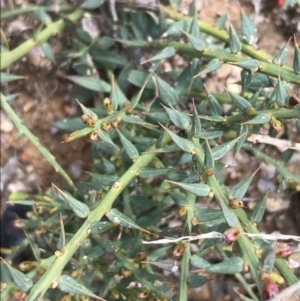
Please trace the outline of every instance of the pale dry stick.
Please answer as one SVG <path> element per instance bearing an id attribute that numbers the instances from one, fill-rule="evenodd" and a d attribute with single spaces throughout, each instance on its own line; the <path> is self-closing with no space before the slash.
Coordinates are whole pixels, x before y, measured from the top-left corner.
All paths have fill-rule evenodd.
<path id="1" fill-rule="evenodd" d="M 300 143 L 294 143 L 288 140 L 284 140 L 270 137 L 266 135 L 255 134 L 251 134 L 247 139 L 247 141 L 249 141 L 253 143 L 261 143 L 273 145 L 277 147 L 281 152 L 283 152 L 288 149 L 292 149 L 297 151 L 300 152 Z"/>
<path id="2" fill-rule="evenodd" d="M 224 236 L 222 233 L 214 231 L 211 232 L 194 236 L 185 236 L 177 238 L 168 238 L 151 241 L 146 241 L 142 240 L 143 244 L 159 244 L 176 243 L 180 241 L 193 241 L 202 239 L 206 239 L 223 238 Z M 251 238 L 261 238 L 261 239 L 274 241 L 281 240 L 290 240 L 299 241 L 300 243 L 300 236 L 289 235 L 277 234 L 272 234 L 250 233 L 241 233 L 239 234 L 244 235 Z"/>
<path id="3" fill-rule="evenodd" d="M 256 233 L 240 233 L 246 235 L 247 237 L 254 238 L 259 238 L 267 240 L 275 240 L 273 241 L 280 240 L 290 240 L 299 241 L 300 243 L 300 236 L 291 235 L 277 234 L 268 234 Z"/>

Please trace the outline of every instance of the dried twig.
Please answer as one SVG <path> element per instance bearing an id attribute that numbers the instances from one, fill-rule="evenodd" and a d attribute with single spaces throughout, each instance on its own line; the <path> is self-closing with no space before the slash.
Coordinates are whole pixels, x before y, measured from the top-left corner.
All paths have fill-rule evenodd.
<path id="1" fill-rule="evenodd" d="M 249 141 L 253 143 L 263 143 L 273 145 L 277 147 L 281 152 L 283 152 L 288 149 L 292 149 L 300 152 L 300 143 L 294 143 L 288 140 L 285 140 L 274 138 L 271 137 L 266 135 L 252 134 L 246 139 Z"/>

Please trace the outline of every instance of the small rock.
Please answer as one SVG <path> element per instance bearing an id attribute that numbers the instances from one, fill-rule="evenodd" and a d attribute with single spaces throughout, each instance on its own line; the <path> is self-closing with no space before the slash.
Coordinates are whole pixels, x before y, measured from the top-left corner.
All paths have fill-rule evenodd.
<path id="1" fill-rule="evenodd" d="M 2 112 L 1 113 L 1 119 L 0 128 L 1 132 L 8 133 L 12 131 L 14 127 L 14 126 L 10 119 Z"/>
<path id="2" fill-rule="evenodd" d="M 70 166 L 70 171 L 72 178 L 78 180 L 76 179 L 80 179 L 82 172 L 81 166 L 80 165 L 76 163 L 72 163 Z"/>
<path id="3" fill-rule="evenodd" d="M 276 191 L 276 185 L 274 183 L 267 179 L 262 178 L 258 180 L 257 187 L 260 191 L 264 193 L 269 190 L 271 194 L 275 193 Z"/>

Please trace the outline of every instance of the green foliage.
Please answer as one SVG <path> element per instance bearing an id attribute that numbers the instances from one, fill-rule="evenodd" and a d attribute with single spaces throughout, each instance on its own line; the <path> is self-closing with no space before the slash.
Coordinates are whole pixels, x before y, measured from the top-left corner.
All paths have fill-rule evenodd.
<path id="1" fill-rule="evenodd" d="M 8 285 L 3 294 L 8 300 L 14 286 L 27 294 L 27 301 L 33 301 L 44 296 L 53 301 L 63 297 L 82 296 L 93 299 L 120 300 L 187 300 L 188 287 L 201 287 L 211 278 L 194 273 L 200 269 L 210 273 L 234 275 L 247 295 L 254 300 L 261 300 L 263 294 L 262 273 L 270 274 L 276 268 L 289 285 L 298 282 L 285 257 L 277 260 L 274 245 L 261 239 L 256 226 L 264 216 L 268 192 L 262 195 L 251 213 L 241 205 L 257 170 L 232 187 L 226 187 L 220 172 L 225 166 L 220 160 L 230 152 L 247 154 L 275 166 L 284 183 L 296 190 L 300 191 L 300 178 L 288 172 L 284 165 L 291 156 L 281 162 L 269 157 L 245 140 L 252 134 L 258 134 L 262 128 L 268 129 L 270 135 L 281 123 L 300 116 L 300 104 L 289 106 L 289 83 L 300 84 L 299 65 L 299 46 L 294 38 L 294 68 L 285 65 L 289 41 L 272 60 L 269 55 L 252 47 L 258 35 L 252 21 L 241 12 L 241 34 L 229 24 L 228 31 L 224 29 L 227 15 L 220 17 L 218 28 L 197 19 L 196 12 L 191 19 L 160 5 L 160 14 L 127 10 L 117 10 L 120 21 L 116 33 L 119 40 L 103 34 L 93 38 L 76 23 L 83 15 L 85 9 L 95 13 L 104 1 L 88 0 L 67 17 L 73 24 L 73 48 L 65 55 L 54 57 L 51 47 L 46 41 L 69 22 L 63 19 L 53 22 L 46 8 L 31 10 L 40 23 L 49 25 L 29 41 L 13 50 L 2 53 L 3 69 L 24 55 L 35 45 L 43 42 L 43 51 L 52 63 L 61 65 L 66 78 L 94 96 L 96 108 L 89 108 L 78 101 L 83 113 L 83 117 L 56 123 L 58 127 L 72 132 L 64 142 L 69 143 L 86 135 L 91 140 L 94 159 L 89 181 L 74 184 L 62 168 L 24 125 L 8 103 L 9 96 L 1 95 L 1 105 L 18 129 L 34 143 L 49 162 L 69 182 L 63 187 L 56 187 L 32 197 L 21 194 L 12 196 L 10 201 L 33 206 L 33 219 L 23 220 L 28 236 L 1 264 L 2 281 Z M 204 89 L 205 75 L 219 69 L 225 63 L 233 64 L 241 68 L 242 96 L 228 90 L 228 95 L 212 94 Z M 26 274 L 7 264 L 28 246 L 32 250 L 36 261 Z M 177 235 L 184 238 L 171 251 L 174 235 L 168 223 L 162 221 L 175 212 L 182 225 Z M 163 72 L 161 61 L 172 59 L 179 54 L 188 64 L 169 72 Z M 175 286 L 162 275 L 161 269 L 176 272 L 180 265 L 180 279 Z M 2 83 L 23 79 L 19 76 L 2 73 Z M 191 243 L 193 236 L 200 232 L 206 236 L 199 246 Z M 208 261 L 208 249 L 219 255 L 220 261 L 215 263 Z M 215 208 L 197 209 L 204 198 L 214 204 Z M 143 65 L 139 64 L 140 58 L 132 58 L 132 53 L 143 51 Z M 149 242 L 165 237 L 167 242 L 150 246 Z M 245 278 L 245 266 L 249 267 L 252 279 Z M 225 113 L 222 103 L 227 103 L 230 108 Z M 106 24 L 113 24 L 112 20 L 107 16 Z M 263 255 L 260 259 L 255 248 L 260 250 Z M 257 234 L 254 240 L 249 239 L 250 234 Z M 291 260 L 300 259 L 297 253 Z M 173 6 L 178 6 L 178 1 L 172 1 Z M 172 296 L 173 285 L 176 289 Z M 179 36 L 183 42 L 177 42 Z"/>

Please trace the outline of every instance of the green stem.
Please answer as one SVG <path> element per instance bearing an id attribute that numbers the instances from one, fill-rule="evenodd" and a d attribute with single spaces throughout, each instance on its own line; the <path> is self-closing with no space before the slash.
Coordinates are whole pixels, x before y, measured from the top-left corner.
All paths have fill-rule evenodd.
<path id="1" fill-rule="evenodd" d="M 293 182 L 300 183 L 300 177 L 297 176 L 291 173 L 284 167 L 284 163 L 280 160 L 276 160 L 272 158 L 266 154 L 256 149 L 249 144 L 245 143 L 242 148 L 247 151 L 249 152 L 258 159 L 262 160 L 267 163 L 274 166 L 276 169 L 282 176 L 285 179 L 289 182 Z"/>
<path id="2" fill-rule="evenodd" d="M 221 121 L 220 122 L 223 124 L 236 124 L 246 122 L 252 119 L 262 113 L 267 114 L 269 114 L 278 119 L 283 119 L 298 118 L 300 114 L 300 106 L 296 106 L 296 107 L 288 109 L 286 108 L 273 109 L 260 111 L 256 111 L 253 115 L 249 115 L 242 113 L 240 113 L 226 117 Z M 208 122 L 205 126 L 205 128 L 208 128 L 220 121 L 214 121 L 212 122 Z"/>
<path id="3" fill-rule="evenodd" d="M 238 273 L 236 274 L 235 275 L 236 279 L 238 280 L 244 289 L 247 294 L 254 300 L 258 301 L 259 300 L 257 296 L 254 293 L 250 286 L 245 279 L 242 274 Z"/>
<path id="4" fill-rule="evenodd" d="M 94 222 L 99 221 L 112 206 L 115 200 L 142 168 L 149 164 L 156 155 L 153 151 L 156 147 L 151 147 L 148 152 L 140 156 L 130 168 L 122 175 L 118 181 L 118 185 L 112 187 L 101 202 L 89 215 L 85 222 L 72 238 L 66 245 L 64 254 L 56 259 L 46 272 L 32 288 L 26 301 L 34 301 L 38 298 L 42 297 L 50 286 L 52 282 L 59 278 L 64 268 L 81 244 L 89 235 L 88 229 Z M 170 137 L 164 134 L 159 145 L 160 148 L 165 145 L 170 141 Z"/>
<path id="5" fill-rule="evenodd" d="M 236 225 L 234 227 L 239 227 L 241 232 L 245 231 L 240 222 L 244 225 L 247 225 L 246 229 L 251 232 L 255 232 L 255 228 L 248 220 L 247 216 L 243 210 L 236 210 L 234 211 L 228 207 L 228 196 L 224 189 L 218 182 L 214 175 L 212 176 L 206 176 L 205 173 L 204 156 L 205 158 L 204 152 L 200 144 L 198 139 L 193 138 L 194 145 L 196 146 L 196 154 L 198 161 L 200 169 L 200 173 L 204 176 L 206 182 L 211 188 L 215 195 L 215 198 L 219 206 L 225 214 L 235 214 L 239 221 L 235 220 L 231 218 Z M 262 292 L 262 287 L 259 272 L 258 260 L 254 252 L 254 247 L 250 240 L 244 235 L 240 235 L 237 241 L 239 249 L 240 254 L 243 259 L 245 263 L 249 265 L 254 279 L 257 285 L 259 292 Z M 225 220 L 227 219 L 224 213 Z"/>
<path id="6" fill-rule="evenodd" d="M 51 6 L 47 7 L 39 6 L 29 6 L 22 8 L 17 9 L 5 12 L 2 12 L 0 16 L 1 20 L 7 19 L 10 18 L 24 14 L 34 12 L 38 10 L 42 10 L 50 12 L 61 12 L 66 11 L 72 9 L 70 6 L 63 5 L 61 6 Z"/>
<path id="7" fill-rule="evenodd" d="M 220 29 L 215 26 L 214 26 L 204 21 L 200 20 L 199 19 L 198 24 L 200 31 L 216 38 L 226 43 L 229 43 L 229 34 L 224 30 Z M 249 45 L 242 41 L 241 40 L 242 46 L 242 52 L 250 57 L 257 60 L 264 61 L 271 58 L 271 56 L 267 53 L 261 50 L 257 50 L 253 49 L 253 46 Z M 160 4 L 159 8 L 173 20 L 176 21 L 187 19 L 193 20 L 192 19 L 191 17 L 184 16 L 184 15 L 174 11 L 172 8 L 161 5 Z M 292 70 L 290 67 L 286 66 L 282 67 L 285 69 Z"/>
<path id="8" fill-rule="evenodd" d="M 277 258 L 275 261 L 275 266 L 284 278 L 288 286 L 290 286 L 298 282 L 299 281 L 297 277 L 292 273 L 288 263 L 287 262 L 287 261 L 281 258 Z"/>
<path id="9" fill-rule="evenodd" d="M 174 47 L 179 54 L 186 54 L 190 55 L 194 57 L 201 57 L 216 58 L 225 63 L 229 63 L 245 61 L 247 58 L 239 54 L 234 54 L 221 50 L 204 49 L 203 51 L 198 51 L 189 44 L 172 41 L 164 40 L 157 40 L 145 43 L 140 47 L 153 48 L 159 50 L 169 46 Z M 300 75 L 295 74 L 293 70 L 291 69 L 278 66 L 265 61 L 260 61 L 259 66 L 257 72 L 259 72 L 276 78 L 280 75 L 281 79 L 294 84 L 300 85 Z"/>
<path id="10" fill-rule="evenodd" d="M 1 93 L 0 92 L 1 106 L 11 120 L 19 131 L 21 133 L 25 135 L 31 143 L 35 146 L 48 162 L 52 165 L 55 170 L 61 174 L 72 187 L 75 187 L 74 183 L 68 175 L 64 170 L 56 161 L 53 155 L 40 143 L 38 138 L 25 126 L 17 115 L 8 103 L 5 96 Z"/>
<path id="11" fill-rule="evenodd" d="M 220 104 L 232 104 L 232 100 L 229 95 L 222 93 L 212 93 L 213 96 L 217 99 Z M 208 97 L 208 96 L 207 92 L 194 90 L 192 90 L 185 96 L 199 98 L 203 99 L 207 99 Z"/>
<path id="12" fill-rule="evenodd" d="M 188 192 L 187 199 L 188 209 L 185 220 L 184 231 L 185 235 L 191 235 L 192 231 L 192 218 L 194 217 L 195 207 L 196 195 L 189 193 Z"/>
<path id="13" fill-rule="evenodd" d="M 29 39 L 19 46 L 14 49 L 10 51 L 1 53 L 0 56 L 1 62 L 1 66 L 0 70 L 2 70 L 9 66 L 16 61 L 25 55 L 33 48 L 44 43 L 46 41 L 53 35 L 64 28 L 65 24 L 65 18 L 48 25 L 47 28 L 42 31 L 33 38 Z M 80 9 L 77 9 L 66 17 L 66 18 L 72 22 L 76 22 L 78 20 L 83 16 L 84 11 Z"/>
<path id="14" fill-rule="evenodd" d="M 187 301 L 188 293 L 188 287 L 187 282 L 189 275 L 189 264 L 191 255 L 190 248 L 190 244 L 188 241 L 185 246 L 185 250 L 182 257 L 181 264 L 180 283 L 180 291 L 179 300 L 182 301 Z"/>

